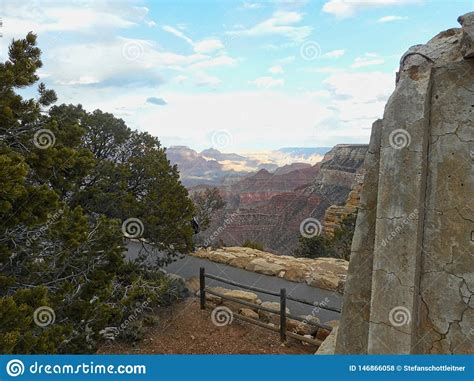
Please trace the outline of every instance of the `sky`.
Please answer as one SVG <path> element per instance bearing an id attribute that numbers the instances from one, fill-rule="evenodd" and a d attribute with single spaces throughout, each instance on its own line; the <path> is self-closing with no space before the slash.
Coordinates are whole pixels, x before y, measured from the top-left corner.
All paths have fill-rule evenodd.
<path id="1" fill-rule="evenodd" d="M 125 120 L 128 126 L 157 136 L 164 146 L 185 145 L 197 150 L 213 147 L 224 152 L 240 152 L 270 150 L 286 147 L 309 147 L 330 146 L 341 143 L 368 143 L 372 121 L 383 116 L 384 105 L 394 88 L 400 57 L 410 46 L 424 43 L 444 29 L 458 27 L 457 16 L 474 10 L 474 1 L 382 0 L 353 0 L 195 1 L 38 1 L 4 0 L 0 6 L 1 19 L 0 58 L 6 60 L 10 39 L 24 37 L 29 30 L 37 33 L 44 66 L 39 71 L 41 80 L 58 94 L 58 103 L 82 104 L 87 111 L 101 109 Z M 32 89 L 25 93 L 33 96 Z"/>

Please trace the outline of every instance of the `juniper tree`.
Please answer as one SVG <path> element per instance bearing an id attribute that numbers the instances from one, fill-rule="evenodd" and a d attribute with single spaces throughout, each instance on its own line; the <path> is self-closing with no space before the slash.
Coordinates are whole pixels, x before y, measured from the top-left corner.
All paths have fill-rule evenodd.
<path id="1" fill-rule="evenodd" d="M 14 40 L 10 46 L 8 60 L 0 65 L 0 353 L 81 353 L 94 351 L 105 327 L 117 326 L 134 311 L 136 303 L 150 300 L 149 309 L 170 301 L 172 282 L 160 272 L 148 269 L 139 263 L 128 263 L 124 257 L 125 241 L 122 229 L 122 218 L 133 217 L 143 220 L 145 238 L 170 251 L 185 251 L 191 248 L 191 229 L 189 222 L 193 213 L 193 207 L 178 179 L 177 169 L 169 164 L 158 140 L 147 134 L 130 131 L 121 120 L 99 111 L 89 114 L 79 106 L 60 106 L 49 108 L 56 100 L 56 94 L 39 83 L 36 99 L 25 99 L 18 94 L 19 90 L 37 84 L 37 70 L 42 65 L 35 35 L 30 32 L 25 39 Z M 38 321 L 38 309 L 45 307 L 54 311 L 54 323 L 45 325 Z M 110 134 L 118 137 L 110 143 Z M 99 146 L 100 142 L 107 144 L 104 150 Z"/>

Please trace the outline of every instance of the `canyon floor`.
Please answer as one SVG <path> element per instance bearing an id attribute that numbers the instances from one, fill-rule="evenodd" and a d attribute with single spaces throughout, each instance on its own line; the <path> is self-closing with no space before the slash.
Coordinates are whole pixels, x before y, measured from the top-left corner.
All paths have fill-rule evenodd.
<path id="1" fill-rule="evenodd" d="M 211 322 L 211 310 L 200 310 L 198 298 L 189 298 L 184 301 L 162 311 L 158 315 L 158 323 L 146 331 L 144 339 L 134 345 L 117 342 L 105 344 L 97 353 L 102 354 L 314 354 L 316 347 L 303 345 L 297 341 L 289 339 L 283 346 L 280 342 L 279 334 L 253 325 L 233 320 L 232 324 L 221 327 L 217 327 Z"/>

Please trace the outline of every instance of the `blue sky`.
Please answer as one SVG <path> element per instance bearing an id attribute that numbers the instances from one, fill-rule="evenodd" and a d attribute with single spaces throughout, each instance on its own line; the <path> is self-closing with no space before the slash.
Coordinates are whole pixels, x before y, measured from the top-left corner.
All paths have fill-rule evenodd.
<path id="1" fill-rule="evenodd" d="M 117 2 L 77 0 L 55 2 L 6 0 L 0 8 L 3 20 L 1 54 L 4 60 L 8 42 L 32 30 L 39 35 L 39 46 L 44 51 L 41 79 L 58 93 L 60 103 L 80 103 L 88 110 L 99 108 L 124 119 L 130 127 L 149 132 L 159 137 L 164 145 L 186 145 L 199 150 L 213 146 L 224 151 L 268 150 L 288 146 L 328 146 L 340 143 L 367 143 L 372 122 L 383 115 L 383 108 L 394 87 L 395 75 L 400 57 L 410 46 L 425 42 L 442 30 L 458 26 L 457 16 L 473 10 L 474 1 L 374 0 L 359 1 L 351 0 L 307 1 L 303 0 L 245 1 L 138 1 Z"/>

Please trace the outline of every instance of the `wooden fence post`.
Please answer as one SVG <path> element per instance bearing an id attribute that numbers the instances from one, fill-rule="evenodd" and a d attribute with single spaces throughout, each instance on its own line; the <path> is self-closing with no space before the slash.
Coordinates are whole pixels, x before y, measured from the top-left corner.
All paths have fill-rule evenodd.
<path id="1" fill-rule="evenodd" d="M 286 289 L 282 288 L 280 291 L 280 338 L 282 342 L 286 342 Z"/>
<path id="2" fill-rule="evenodd" d="M 206 308 L 206 304 L 205 285 L 205 269 L 206 268 L 202 267 L 200 269 L 200 309 L 203 310 Z"/>

